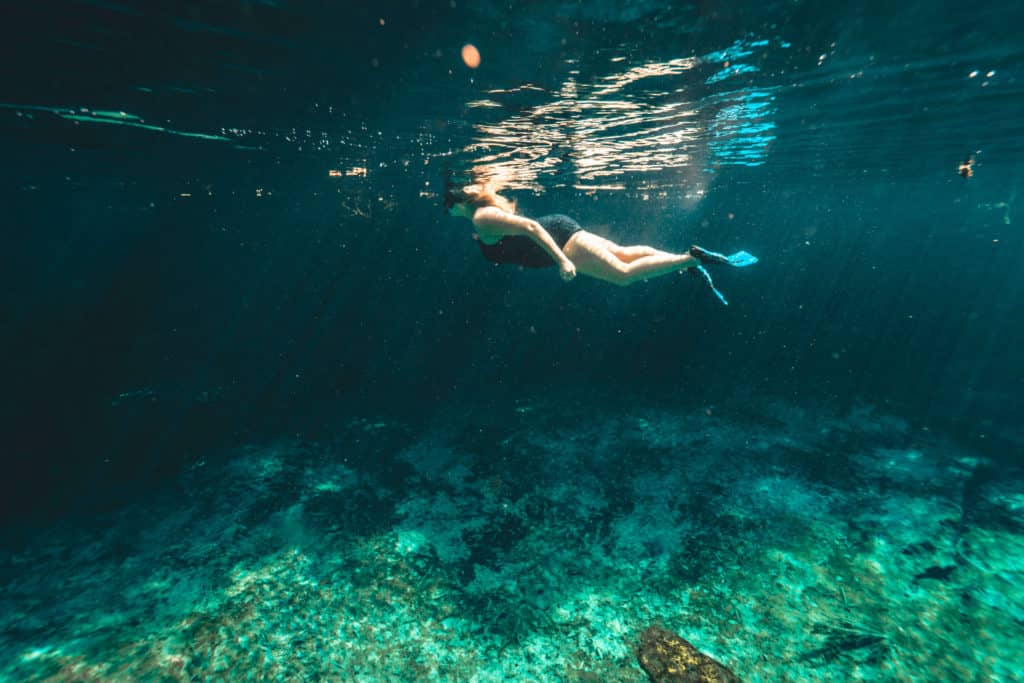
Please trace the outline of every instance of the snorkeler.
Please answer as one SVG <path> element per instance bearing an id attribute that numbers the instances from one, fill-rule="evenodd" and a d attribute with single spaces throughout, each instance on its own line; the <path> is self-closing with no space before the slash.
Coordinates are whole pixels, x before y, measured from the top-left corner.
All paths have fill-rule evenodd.
<path id="1" fill-rule="evenodd" d="M 714 292 L 724 305 L 729 304 L 715 286 L 704 265 L 728 265 L 740 267 L 754 264 L 759 259 L 743 251 L 727 256 L 693 246 L 688 253 L 678 254 L 661 251 L 649 246 L 623 246 L 582 229 L 573 219 L 558 213 L 534 220 L 518 215 L 514 204 L 485 184 L 475 184 L 459 187 L 446 177 L 445 208 L 449 215 L 462 217 L 471 221 L 475 230 L 475 237 L 485 258 L 496 263 L 514 264 L 532 268 L 540 268 L 558 265 L 563 280 L 571 280 L 578 272 L 591 277 L 622 286 L 681 271 L 691 272 Z"/>

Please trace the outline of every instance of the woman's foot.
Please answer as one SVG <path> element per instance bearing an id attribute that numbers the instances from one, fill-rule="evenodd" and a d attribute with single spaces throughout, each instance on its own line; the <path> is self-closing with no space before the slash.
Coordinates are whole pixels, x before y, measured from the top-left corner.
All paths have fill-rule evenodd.
<path id="1" fill-rule="evenodd" d="M 698 246 L 694 245 L 689 249 L 689 254 L 700 261 L 701 265 L 729 265 L 728 257 L 723 254 L 710 251 Z"/>
<path id="2" fill-rule="evenodd" d="M 745 251 L 740 251 L 728 256 L 720 253 L 707 250 L 695 245 L 689 249 L 689 254 L 700 261 L 702 265 L 728 265 L 736 267 L 743 267 L 752 265 L 758 262 L 758 258 Z"/>

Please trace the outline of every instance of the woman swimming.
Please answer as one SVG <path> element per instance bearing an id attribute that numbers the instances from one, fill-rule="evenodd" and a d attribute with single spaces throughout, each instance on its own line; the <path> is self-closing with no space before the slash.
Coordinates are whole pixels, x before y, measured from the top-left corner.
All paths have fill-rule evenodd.
<path id="1" fill-rule="evenodd" d="M 747 266 L 757 262 L 757 258 L 743 251 L 727 256 L 692 246 L 688 253 L 679 254 L 666 252 L 647 246 L 623 246 L 582 229 L 573 219 L 558 213 L 534 220 L 518 215 L 514 204 L 485 184 L 472 184 L 460 188 L 446 181 L 445 207 L 450 215 L 471 220 L 483 255 L 493 262 L 514 264 L 532 268 L 549 267 L 558 264 L 563 280 L 571 280 L 578 272 L 591 277 L 622 286 L 681 271 L 694 272 L 727 306 L 727 302 L 714 286 L 703 265 Z"/>

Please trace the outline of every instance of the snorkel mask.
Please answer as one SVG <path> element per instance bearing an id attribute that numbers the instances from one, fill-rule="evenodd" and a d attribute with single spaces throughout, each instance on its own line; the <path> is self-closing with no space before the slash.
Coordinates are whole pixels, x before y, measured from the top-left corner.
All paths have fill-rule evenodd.
<path id="1" fill-rule="evenodd" d="M 453 173 L 451 169 L 446 169 L 445 173 L 444 190 L 444 210 L 446 214 L 450 214 L 451 210 L 455 204 L 466 201 L 466 197 L 460 186 L 452 181 Z"/>

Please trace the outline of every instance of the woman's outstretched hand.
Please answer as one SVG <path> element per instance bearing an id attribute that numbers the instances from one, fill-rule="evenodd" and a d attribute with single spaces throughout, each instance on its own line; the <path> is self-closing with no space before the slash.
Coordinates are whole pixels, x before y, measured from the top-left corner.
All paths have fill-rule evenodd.
<path id="1" fill-rule="evenodd" d="M 576 269 L 574 264 L 568 260 L 564 260 L 560 266 L 560 274 L 563 280 L 567 282 L 572 280 L 576 275 Z"/>

